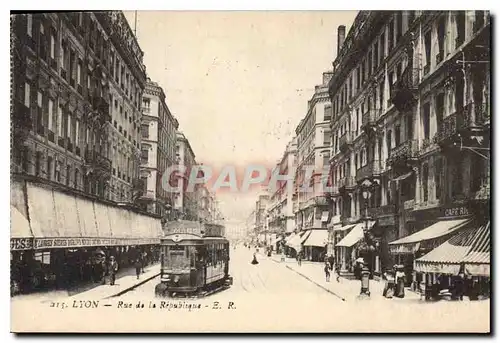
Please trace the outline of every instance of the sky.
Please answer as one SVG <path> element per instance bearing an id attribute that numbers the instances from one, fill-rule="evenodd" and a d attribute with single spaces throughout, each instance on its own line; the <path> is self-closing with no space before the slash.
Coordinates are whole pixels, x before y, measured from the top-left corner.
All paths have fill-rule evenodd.
<path id="1" fill-rule="evenodd" d="M 133 12 L 124 12 L 133 30 L 136 21 L 136 33 L 140 47 L 144 52 L 144 62 L 148 76 L 165 90 L 167 106 L 179 122 L 179 128 L 187 137 L 199 163 L 217 168 L 227 165 L 234 165 L 238 170 L 247 165 L 257 163 L 272 167 L 282 155 L 287 143 L 291 140 L 300 121 L 307 111 L 307 102 L 313 95 L 315 85 L 321 84 L 323 72 L 331 70 L 337 47 L 337 27 L 345 24 L 347 33 L 357 13 L 352 11 L 225 12 L 165 11 L 137 11 L 137 21 Z M 217 195 L 222 213 L 233 223 L 244 222 L 254 208 L 258 190 L 254 189 L 249 192 L 224 192 Z"/>

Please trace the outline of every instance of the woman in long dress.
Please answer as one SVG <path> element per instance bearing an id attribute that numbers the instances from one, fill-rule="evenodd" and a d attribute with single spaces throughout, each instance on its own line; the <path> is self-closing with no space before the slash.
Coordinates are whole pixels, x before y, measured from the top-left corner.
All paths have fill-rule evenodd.
<path id="1" fill-rule="evenodd" d="M 253 261 L 252 259 L 251 264 L 255 265 L 259 263 L 257 260 L 256 255 L 256 253 L 254 253 L 253 256 Z"/>

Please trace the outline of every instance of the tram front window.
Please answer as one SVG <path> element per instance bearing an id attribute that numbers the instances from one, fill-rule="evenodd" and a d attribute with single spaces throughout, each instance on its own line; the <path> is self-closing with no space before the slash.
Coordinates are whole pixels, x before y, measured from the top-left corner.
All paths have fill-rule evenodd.
<path id="1" fill-rule="evenodd" d="M 189 247 L 183 246 L 167 246 L 165 254 L 165 263 L 166 267 L 170 269 L 177 270 L 189 269 L 191 264 L 190 251 Z"/>

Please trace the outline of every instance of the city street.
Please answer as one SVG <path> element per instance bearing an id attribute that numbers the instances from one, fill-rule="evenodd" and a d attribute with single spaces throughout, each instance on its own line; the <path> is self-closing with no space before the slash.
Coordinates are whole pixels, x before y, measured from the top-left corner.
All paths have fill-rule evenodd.
<path id="1" fill-rule="evenodd" d="M 334 332 L 406 332 L 487 331 L 489 327 L 489 301 L 469 302 L 449 302 L 427 303 L 411 299 L 354 301 L 348 298 L 344 301 L 278 262 L 258 253 L 259 265 L 250 264 L 253 251 L 243 247 L 231 250 L 231 273 L 234 278 L 234 285 L 230 288 L 200 299 L 174 298 L 159 299 L 154 297 L 154 288 L 158 281 L 156 278 L 120 296 L 105 300 L 96 296 L 96 291 L 79 293 L 78 297 L 64 300 L 66 308 L 51 306 L 50 301 L 38 302 L 34 300 L 13 303 L 12 312 L 30 313 L 22 323 L 24 328 L 29 327 L 44 331 L 70 329 L 95 331 L 115 329 L 121 332 L 136 331 L 164 332 L 195 331 L 264 332 L 268 331 L 297 332 L 311 331 Z M 99 305 L 94 308 L 84 308 L 85 301 L 98 301 Z"/>
<path id="2" fill-rule="evenodd" d="M 253 251 L 241 246 L 236 249 L 231 249 L 230 273 L 233 277 L 234 283 L 231 288 L 208 296 L 207 299 L 214 299 L 222 301 L 245 298 L 246 296 L 257 297 L 267 298 L 272 297 L 273 307 L 282 306 L 291 299 L 300 299 L 304 294 L 308 294 L 307 300 L 313 306 L 329 303 L 334 304 L 341 302 L 341 300 L 276 262 L 266 257 L 259 253 L 258 256 L 259 265 L 251 265 Z M 119 298 L 130 300 L 149 298 L 154 296 L 154 289 L 160 278 L 156 278 L 123 295 Z"/>

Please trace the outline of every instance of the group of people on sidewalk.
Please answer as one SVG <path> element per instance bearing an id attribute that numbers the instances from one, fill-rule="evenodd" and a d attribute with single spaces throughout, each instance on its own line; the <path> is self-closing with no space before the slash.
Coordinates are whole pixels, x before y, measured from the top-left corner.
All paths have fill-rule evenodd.
<path id="1" fill-rule="evenodd" d="M 334 256 L 330 254 L 329 256 L 325 255 L 324 262 L 324 269 L 326 280 L 326 282 L 330 282 L 331 272 L 335 272 L 335 276 L 336 282 L 340 282 L 340 270 L 339 266 L 335 264 Z"/>

